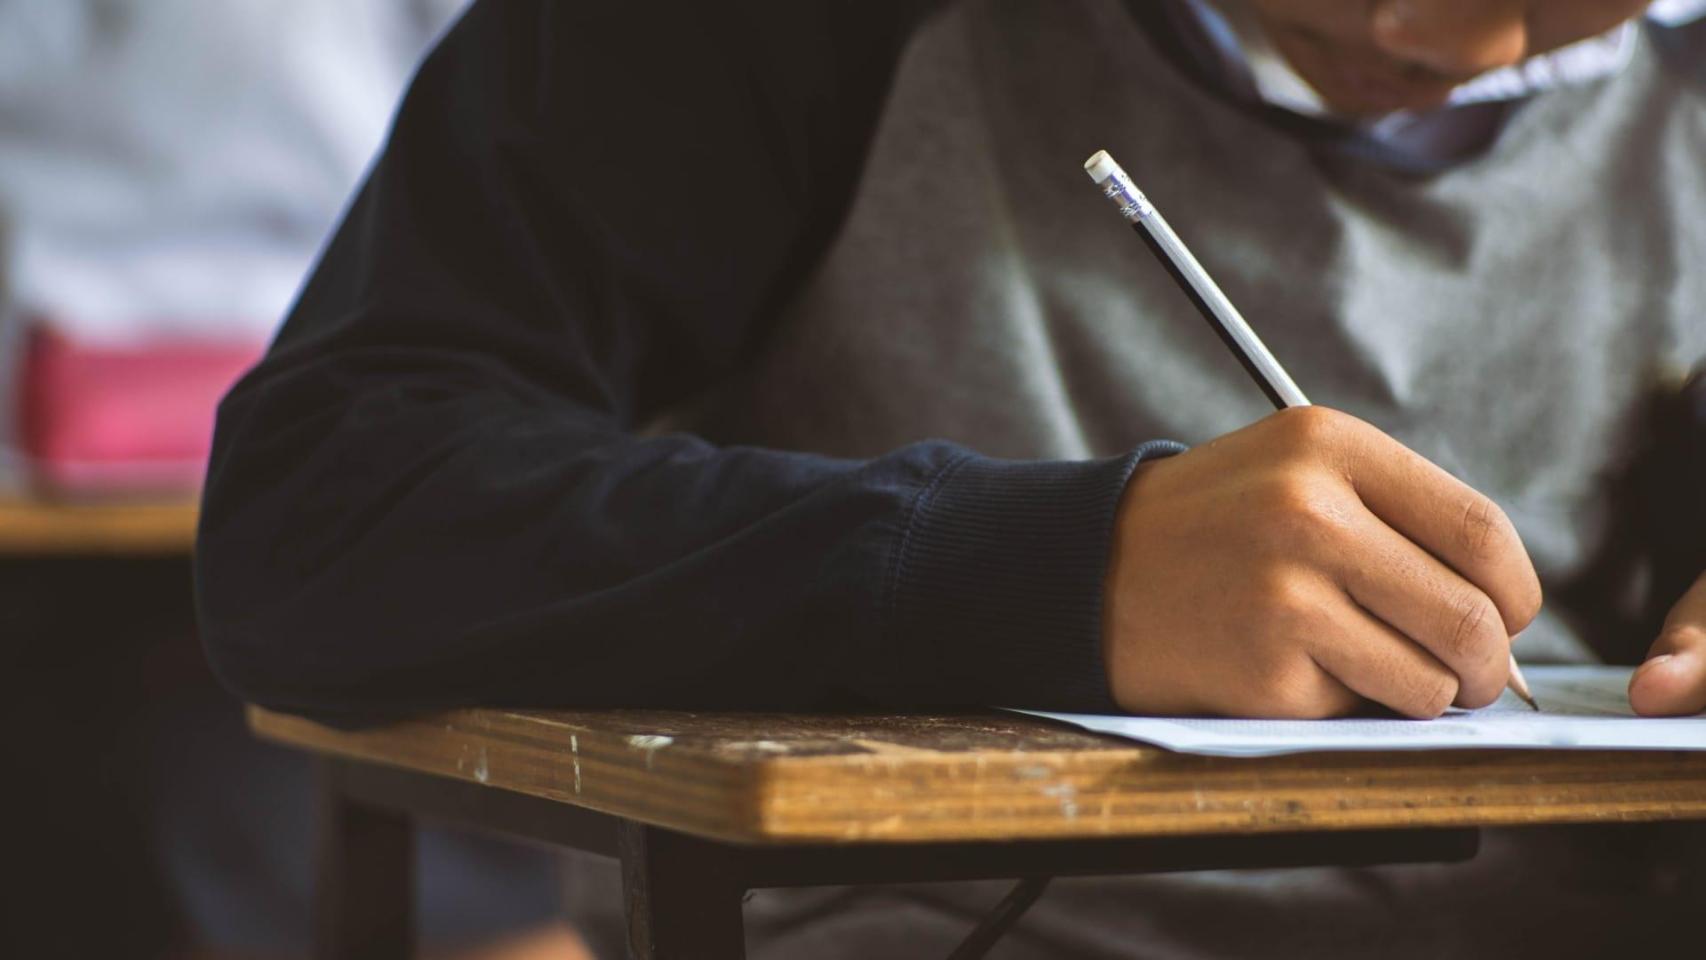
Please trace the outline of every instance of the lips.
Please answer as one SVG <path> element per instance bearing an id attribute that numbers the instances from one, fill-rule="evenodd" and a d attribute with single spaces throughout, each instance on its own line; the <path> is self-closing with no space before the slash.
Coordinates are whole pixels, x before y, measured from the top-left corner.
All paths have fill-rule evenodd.
<path id="1" fill-rule="evenodd" d="M 1274 33 L 1276 44 L 1300 76 L 1309 83 L 1334 110 L 1351 115 L 1367 115 L 1432 108 L 1444 103 L 1459 81 L 1395 63 L 1388 58 L 1369 52 L 1350 53 L 1327 39 L 1304 31 Z"/>
<path id="2" fill-rule="evenodd" d="M 1323 97 L 1336 106 L 1362 112 L 1388 112 L 1407 109 L 1412 110 L 1431 108 L 1443 104 L 1456 86 L 1454 82 L 1431 78 L 1419 80 L 1404 76 L 1392 69 L 1366 68 L 1342 63 L 1333 71 L 1335 75 L 1327 85 L 1333 89 L 1319 89 Z"/>

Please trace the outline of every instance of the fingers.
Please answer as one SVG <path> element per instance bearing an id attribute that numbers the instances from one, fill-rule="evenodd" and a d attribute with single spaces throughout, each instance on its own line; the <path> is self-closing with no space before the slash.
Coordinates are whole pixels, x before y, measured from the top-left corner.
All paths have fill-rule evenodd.
<path id="1" fill-rule="evenodd" d="M 1246 695 L 1237 701 L 1222 705 L 1214 712 L 1229 716 L 1314 720 L 1347 716 L 1364 707 L 1366 699 L 1305 654 L 1289 659 L 1283 669 L 1270 672 L 1269 676 L 1257 678 L 1245 686 Z"/>
<path id="2" fill-rule="evenodd" d="M 1310 653 L 1323 670 L 1360 696 L 1409 717 L 1428 720 L 1439 716 L 1458 698 L 1459 677 L 1438 659 L 1400 633 L 1347 601 L 1335 618 L 1341 633 L 1317 642 Z"/>
<path id="3" fill-rule="evenodd" d="M 1371 700 L 1410 717 L 1428 718 L 1440 715 L 1457 695 L 1458 682 L 1454 673 L 1426 651 L 1360 608 L 1327 576 L 1312 573 L 1269 585 L 1274 595 L 1264 624 L 1266 637 L 1254 638 L 1247 655 L 1235 661 L 1226 689 L 1238 695 L 1214 705 L 1213 713 L 1295 719 L 1318 719 L 1347 715 Z"/>
<path id="4" fill-rule="evenodd" d="M 1497 700 L 1509 679 L 1510 640 L 1498 610 L 1484 592 L 1371 515 L 1356 533 L 1359 551 L 1345 554 L 1339 574 L 1345 592 L 1363 609 L 1432 656 L 1456 677 L 1456 705 L 1474 709 Z"/>
<path id="5" fill-rule="evenodd" d="M 1512 523 L 1496 504 L 1429 461 L 1369 425 L 1341 414 L 1348 446 L 1344 468 L 1351 483 L 1369 510 L 1402 536 L 1421 547 L 1486 595 L 1496 607 L 1508 637 L 1522 631 L 1540 610 L 1541 590 L 1538 577 Z"/>
<path id="6" fill-rule="evenodd" d="M 1649 651 L 1648 659 L 1632 676 L 1629 692 L 1631 705 L 1637 714 L 1649 716 L 1675 716 L 1706 712 L 1706 575 L 1702 575 L 1671 610 L 1658 638 Z"/>

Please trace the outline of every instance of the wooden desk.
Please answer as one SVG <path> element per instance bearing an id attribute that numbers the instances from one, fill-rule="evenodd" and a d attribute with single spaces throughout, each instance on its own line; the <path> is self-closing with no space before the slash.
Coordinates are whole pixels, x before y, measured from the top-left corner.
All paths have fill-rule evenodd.
<path id="1" fill-rule="evenodd" d="M 406 957 L 409 816 L 434 816 L 621 857 L 636 957 L 742 957 L 740 898 L 746 889 L 769 886 L 1150 872 L 1233 867 L 1445 861 L 1472 857 L 1480 826 L 1706 818 L 1706 754 L 1521 752 L 1333 754 L 1257 759 L 1192 758 L 1012 715 L 814 717 L 753 714 L 465 710 L 358 732 L 336 731 L 296 718 L 253 709 L 250 724 L 261 736 L 327 756 L 325 847 L 320 880 L 321 957 Z M 1041 888 L 1021 885 L 985 931 L 996 936 Z"/>
<path id="2" fill-rule="evenodd" d="M 194 501 L 85 503 L 44 501 L 17 497 L 0 497 L 0 556 L 133 555 L 187 554 L 193 549 L 198 508 Z"/>

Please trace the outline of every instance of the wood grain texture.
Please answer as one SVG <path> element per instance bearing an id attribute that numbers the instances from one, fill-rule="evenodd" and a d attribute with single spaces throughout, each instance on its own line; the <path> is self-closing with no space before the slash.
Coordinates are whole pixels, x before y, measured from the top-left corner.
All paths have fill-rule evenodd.
<path id="1" fill-rule="evenodd" d="M 250 726 L 264 738 L 302 748 L 444 775 L 587 807 L 705 837 L 739 842 L 786 843 L 1091 838 L 1434 826 L 1449 827 L 1706 818 L 1706 753 L 1654 752 L 1483 751 L 1329 754 L 1244 759 L 1184 756 L 1017 715 L 982 713 L 948 716 L 811 716 L 633 711 L 463 710 L 356 732 L 329 729 L 300 718 L 251 709 Z"/>
<path id="2" fill-rule="evenodd" d="M 194 546 L 198 506 L 192 501 L 148 503 L 113 502 L 105 503 L 62 503 L 16 498 L 0 499 L 0 555 L 135 555 L 188 554 Z"/>

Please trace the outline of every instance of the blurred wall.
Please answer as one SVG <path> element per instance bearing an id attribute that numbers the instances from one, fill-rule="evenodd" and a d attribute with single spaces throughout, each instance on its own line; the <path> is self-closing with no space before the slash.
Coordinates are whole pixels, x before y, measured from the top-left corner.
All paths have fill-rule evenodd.
<path id="1" fill-rule="evenodd" d="M 0 323 L 0 385 L 15 377 L 17 327 L 26 318 L 43 321 L 83 342 L 124 344 L 170 334 L 264 340 L 284 312 L 317 250 L 384 133 L 395 102 L 420 54 L 463 4 L 455 0 L 0 0 Z M 0 423 L 14 423 L 9 390 Z"/>

